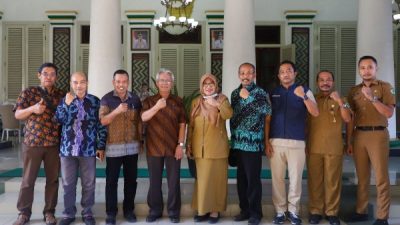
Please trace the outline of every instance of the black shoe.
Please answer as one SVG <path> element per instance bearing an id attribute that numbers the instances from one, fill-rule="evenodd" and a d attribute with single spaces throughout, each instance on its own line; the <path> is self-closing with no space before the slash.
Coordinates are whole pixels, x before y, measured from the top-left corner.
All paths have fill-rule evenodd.
<path id="1" fill-rule="evenodd" d="M 288 218 L 292 225 L 301 225 L 302 223 L 302 221 L 300 217 L 298 217 L 300 216 L 296 214 L 291 212 L 288 212 Z"/>
<path id="2" fill-rule="evenodd" d="M 276 224 L 281 224 L 285 223 L 286 219 L 286 217 L 284 213 L 277 213 L 273 220 L 273 223 Z"/>
<path id="3" fill-rule="evenodd" d="M 209 223 L 210 224 L 214 224 L 218 223 L 218 222 L 220 218 L 220 214 L 218 213 L 217 217 L 215 217 L 209 216 L 208 224 Z"/>
<path id="4" fill-rule="evenodd" d="M 234 221 L 237 222 L 248 220 L 250 218 L 249 214 L 245 214 L 241 213 L 235 216 L 234 217 Z"/>
<path id="5" fill-rule="evenodd" d="M 258 218 L 250 217 L 248 221 L 248 225 L 259 225 L 260 221 L 260 219 Z"/>
<path id="6" fill-rule="evenodd" d="M 203 215 L 195 215 L 194 218 L 194 222 L 203 222 L 209 219 L 210 213 L 207 213 Z"/>
<path id="7" fill-rule="evenodd" d="M 136 215 L 132 212 L 128 213 L 124 213 L 124 217 L 126 220 L 127 221 L 131 223 L 133 223 L 137 222 L 137 220 Z"/>
<path id="8" fill-rule="evenodd" d="M 385 219 L 376 219 L 374 223 L 372 224 L 375 225 L 388 225 L 388 221 Z"/>
<path id="9" fill-rule="evenodd" d="M 93 216 L 86 216 L 82 218 L 82 219 L 85 224 L 86 225 L 95 225 L 96 223 L 96 222 Z"/>
<path id="10" fill-rule="evenodd" d="M 63 218 L 59 221 L 58 225 L 68 225 L 72 224 L 75 220 L 75 218 L 65 217 Z"/>
<path id="11" fill-rule="evenodd" d="M 157 219 L 161 218 L 161 215 L 148 215 L 146 218 L 146 222 L 147 222 L 151 223 L 156 221 Z"/>
<path id="12" fill-rule="evenodd" d="M 108 215 L 106 218 L 105 223 L 106 221 L 106 225 L 115 225 L 116 223 L 116 217 L 114 216 Z"/>
<path id="13" fill-rule="evenodd" d="M 356 222 L 367 221 L 368 219 L 368 214 L 363 214 L 355 213 L 352 215 L 351 216 L 349 220 L 349 222 Z"/>
<path id="14" fill-rule="evenodd" d="M 179 223 L 180 221 L 180 220 L 179 216 L 169 216 L 170 222 L 173 223 Z"/>
<path id="15" fill-rule="evenodd" d="M 326 219 L 329 221 L 330 225 L 340 225 L 340 221 L 338 217 L 336 216 L 326 216 Z"/>
<path id="16" fill-rule="evenodd" d="M 321 219 L 322 219 L 322 216 L 318 214 L 310 214 L 309 219 L 309 223 L 312 224 L 319 224 Z"/>

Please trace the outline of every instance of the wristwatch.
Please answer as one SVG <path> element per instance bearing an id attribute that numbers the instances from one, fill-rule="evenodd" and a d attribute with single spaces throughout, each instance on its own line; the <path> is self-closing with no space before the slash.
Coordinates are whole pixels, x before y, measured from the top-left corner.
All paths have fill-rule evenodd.
<path id="1" fill-rule="evenodd" d="M 177 143 L 180 145 L 178 146 L 184 147 L 184 143 L 182 142 Z"/>
<path id="2" fill-rule="evenodd" d="M 309 98 L 306 93 L 303 97 L 303 100 L 308 100 Z"/>
<path id="3" fill-rule="evenodd" d="M 369 101 L 372 103 L 374 103 L 378 101 L 378 97 L 376 96 L 375 95 L 372 99 L 372 100 Z"/>

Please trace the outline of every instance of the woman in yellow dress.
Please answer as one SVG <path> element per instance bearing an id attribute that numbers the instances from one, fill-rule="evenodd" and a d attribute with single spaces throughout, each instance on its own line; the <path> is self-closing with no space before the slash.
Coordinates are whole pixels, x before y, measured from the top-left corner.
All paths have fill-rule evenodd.
<path id="1" fill-rule="evenodd" d="M 219 213 L 226 210 L 227 202 L 227 180 L 228 162 L 229 146 L 226 128 L 226 120 L 232 116 L 233 112 L 227 97 L 219 92 L 218 83 L 216 77 L 211 74 L 204 74 L 200 81 L 200 91 L 201 95 L 192 101 L 191 107 L 190 120 L 188 131 L 187 152 L 188 156 L 195 159 L 197 175 L 192 202 L 192 209 L 197 210 L 197 214 L 194 218 L 195 222 L 199 222 L 207 220 L 211 223 L 217 223 L 220 217 Z"/>

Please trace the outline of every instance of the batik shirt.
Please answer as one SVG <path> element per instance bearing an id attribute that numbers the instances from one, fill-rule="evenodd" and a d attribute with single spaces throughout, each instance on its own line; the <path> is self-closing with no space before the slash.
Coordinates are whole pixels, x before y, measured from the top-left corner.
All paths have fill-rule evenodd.
<path id="1" fill-rule="evenodd" d="M 99 119 L 100 100 L 95 96 L 88 94 L 82 99 L 76 98 L 68 106 L 65 102 L 64 98 L 57 108 L 56 115 L 57 120 L 62 126 L 62 133 L 60 151 L 60 156 L 64 157 L 67 156 L 76 156 L 91 157 L 95 156 L 97 150 L 104 150 L 105 148 L 107 133 L 106 127 L 102 126 Z"/>
<path id="2" fill-rule="evenodd" d="M 46 105 L 45 111 L 41 114 L 37 114 L 33 113 L 27 118 L 25 122 L 24 135 L 24 144 L 27 146 L 34 147 L 45 146 L 43 147 L 55 146 L 59 146 L 60 137 L 60 133 L 59 124 L 55 121 L 54 117 L 57 106 L 60 102 L 63 96 L 65 95 L 63 91 L 53 88 L 51 92 L 49 92 L 45 89 L 39 86 L 34 87 L 30 87 L 22 91 L 18 98 L 15 106 L 14 111 L 18 110 L 25 109 L 38 103 L 43 99 L 43 104 Z"/>
<path id="3" fill-rule="evenodd" d="M 271 109 L 268 95 L 264 90 L 253 83 L 246 87 L 249 92 L 248 99 L 241 98 L 239 94 L 242 87 L 241 85 L 232 92 L 231 98 L 233 111 L 233 115 L 230 120 L 231 138 L 231 148 L 248 152 L 257 152 L 264 151 L 264 128 L 265 118 L 267 115 L 271 115 Z"/>

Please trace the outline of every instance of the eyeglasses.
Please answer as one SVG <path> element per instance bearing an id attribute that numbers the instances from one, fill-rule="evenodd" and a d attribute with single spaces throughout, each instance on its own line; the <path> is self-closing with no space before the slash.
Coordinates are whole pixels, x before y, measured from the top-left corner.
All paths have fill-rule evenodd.
<path id="1" fill-rule="evenodd" d="M 215 85 L 216 84 L 209 82 L 211 83 L 203 83 L 203 86 L 206 87 L 214 87 Z"/>
<path id="2" fill-rule="evenodd" d="M 238 74 L 242 76 L 245 75 L 253 75 L 254 73 L 254 71 L 250 71 L 246 72 L 241 72 Z"/>
<path id="3" fill-rule="evenodd" d="M 45 77 L 55 77 L 56 75 L 56 73 L 52 73 L 42 72 L 41 75 L 43 75 Z"/>
<path id="4" fill-rule="evenodd" d="M 168 83 L 169 84 L 173 82 L 170 80 L 159 79 L 158 82 L 161 83 L 165 83 L 163 84 Z"/>

